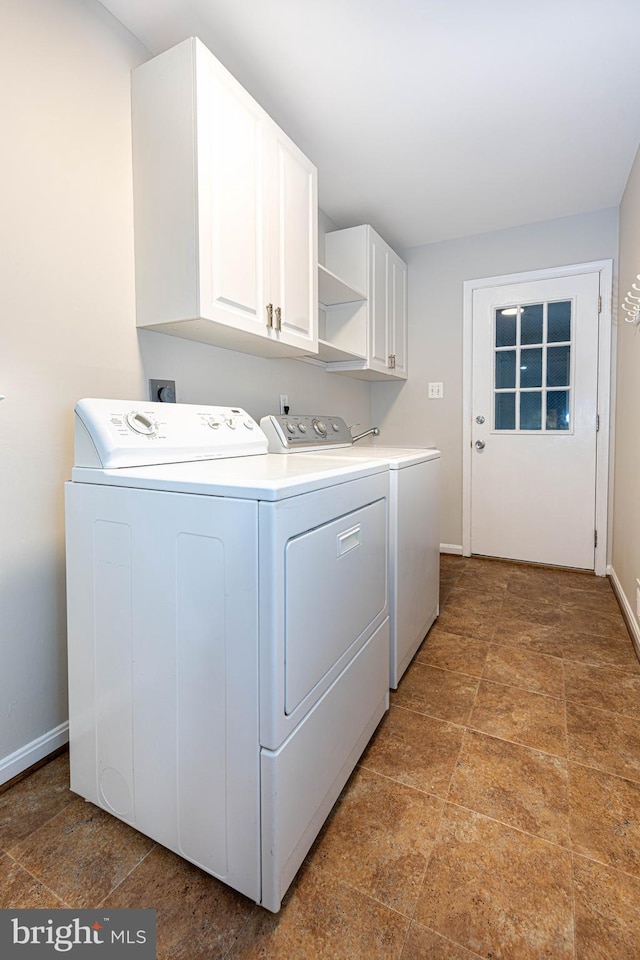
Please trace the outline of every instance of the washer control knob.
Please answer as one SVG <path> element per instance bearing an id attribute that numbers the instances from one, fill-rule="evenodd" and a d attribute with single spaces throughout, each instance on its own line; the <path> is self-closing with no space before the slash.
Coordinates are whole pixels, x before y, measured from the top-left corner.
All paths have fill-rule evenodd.
<path id="1" fill-rule="evenodd" d="M 248 419 L 243 421 L 245 427 L 249 430 L 253 430 L 254 428 L 254 422 Z"/>
<path id="2" fill-rule="evenodd" d="M 237 419 L 231 416 L 226 419 L 226 423 L 228 428 L 234 430 L 237 428 Z"/>
<path id="3" fill-rule="evenodd" d="M 298 425 L 298 429 L 301 433 L 306 434 L 307 430 L 307 426 L 303 423 L 299 423 Z"/>
<path id="4" fill-rule="evenodd" d="M 213 418 L 208 421 L 209 427 L 215 430 L 219 429 L 223 422 L 220 418 Z"/>
<path id="5" fill-rule="evenodd" d="M 290 422 L 286 422 L 286 428 L 289 434 L 294 434 L 295 432 L 295 425 Z"/>
<path id="6" fill-rule="evenodd" d="M 130 411 L 125 418 L 127 424 L 131 430 L 140 435 L 151 436 L 155 435 L 158 429 L 156 421 L 152 418 L 138 411 Z"/>
<path id="7" fill-rule="evenodd" d="M 332 428 L 334 432 L 338 432 L 340 431 L 340 427 L 337 423 L 333 422 L 332 424 Z"/>
<path id="8" fill-rule="evenodd" d="M 322 437 L 327 437 L 327 428 L 325 423 L 317 420 L 313 420 L 312 423 L 316 434 Z"/>

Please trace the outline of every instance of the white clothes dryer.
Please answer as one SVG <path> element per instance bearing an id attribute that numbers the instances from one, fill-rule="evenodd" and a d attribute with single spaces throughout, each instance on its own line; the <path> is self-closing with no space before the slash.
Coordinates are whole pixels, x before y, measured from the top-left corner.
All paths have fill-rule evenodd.
<path id="1" fill-rule="evenodd" d="M 388 705 L 388 471 L 384 462 L 328 461 L 313 457 L 285 458 L 267 453 L 267 440 L 257 424 L 240 408 L 85 399 L 76 406 L 76 463 L 66 489 L 71 789 L 274 912 Z"/>
<path id="2" fill-rule="evenodd" d="M 261 426 L 268 439 L 271 452 L 324 456 L 335 460 L 364 462 L 382 460 L 388 465 L 390 485 L 389 516 L 390 653 L 389 682 L 394 690 L 439 613 L 439 515 L 440 451 L 434 448 L 407 448 L 378 445 L 356 446 L 344 419 L 334 416 L 304 415 L 271 415 L 261 419 Z"/>

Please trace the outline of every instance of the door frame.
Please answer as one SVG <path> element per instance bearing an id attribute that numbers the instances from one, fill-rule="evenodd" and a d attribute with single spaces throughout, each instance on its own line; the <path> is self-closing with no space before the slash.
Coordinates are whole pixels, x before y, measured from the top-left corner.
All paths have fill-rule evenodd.
<path id="1" fill-rule="evenodd" d="M 473 332 L 473 294 L 476 289 L 599 272 L 601 307 L 599 317 L 598 371 L 597 411 L 599 418 L 599 429 L 596 436 L 596 493 L 595 516 L 598 537 L 594 557 L 595 574 L 602 576 L 606 574 L 609 551 L 608 521 L 611 393 L 612 379 L 611 363 L 612 349 L 612 305 L 613 261 L 609 259 L 532 271 L 463 281 L 463 391 L 462 458 L 463 480 L 462 529 L 462 555 L 471 556 L 471 432 L 473 372 L 472 340 Z"/>

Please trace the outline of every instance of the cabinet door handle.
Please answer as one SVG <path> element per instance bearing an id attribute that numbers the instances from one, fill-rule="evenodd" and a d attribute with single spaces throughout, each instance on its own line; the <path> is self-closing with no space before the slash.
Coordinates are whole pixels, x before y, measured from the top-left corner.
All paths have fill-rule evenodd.
<path id="1" fill-rule="evenodd" d="M 388 365 L 390 369 L 395 369 L 396 363 L 396 355 L 392 353 L 389 357 Z"/>
<path id="2" fill-rule="evenodd" d="M 280 332 L 281 329 L 281 307 L 275 307 L 275 329 Z"/>
<path id="3" fill-rule="evenodd" d="M 270 303 L 266 305 L 267 319 L 266 323 L 267 327 L 272 328 L 273 326 L 273 304 Z"/>

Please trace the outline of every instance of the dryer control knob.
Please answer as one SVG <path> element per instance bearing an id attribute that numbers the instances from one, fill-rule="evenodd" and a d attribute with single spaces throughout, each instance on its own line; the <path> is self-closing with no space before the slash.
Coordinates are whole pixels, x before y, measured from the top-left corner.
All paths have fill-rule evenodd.
<path id="1" fill-rule="evenodd" d="M 235 430 L 237 427 L 237 420 L 233 417 L 228 417 L 226 421 L 227 427 L 230 429 Z"/>
<path id="2" fill-rule="evenodd" d="M 317 434 L 322 437 L 327 437 L 327 428 L 325 423 L 317 420 L 313 420 L 313 427 L 316 433 Z"/>
<path id="3" fill-rule="evenodd" d="M 213 429 L 216 430 L 222 425 L 223 421 L 218 418 L 213 418 L 208 421 L 208 426 Z"/>
<path id="4" fill-rule="evenodd" d="M 138 411 L 134 410 L 127 414 L 125 418 L 127 424 L 131 430 L 140 435 L 151 436 L 155 435 L 158 429 L 156 421 L 152 418 Z"/>
<path id="5" fill-rule="evenodd" d="M 338 432 L 340 431 L 340 427 L 337 423 L 333 422 L 332 424 L 332 428 L 334 432 Z"/>
<path id="6" fill-rule="evenodd" d="M 249 430 L 253 430 L 254 426 L 254 422 L 251 420 L 249 420 L 248 419 L 243 421 L 245 427 Z"/>
<path id="7" fill-rule="evenodd" d="M 286 428 L 290 435 L 295 433 L 295 425 L 289 422 L 286 422 Z"/>
<path id="8" fill-rule="evenodd" d="M 298 423 L 298 430 L 303 434 L 307 432 L 307 428 L 306 424 L 302 423 Z"/>

